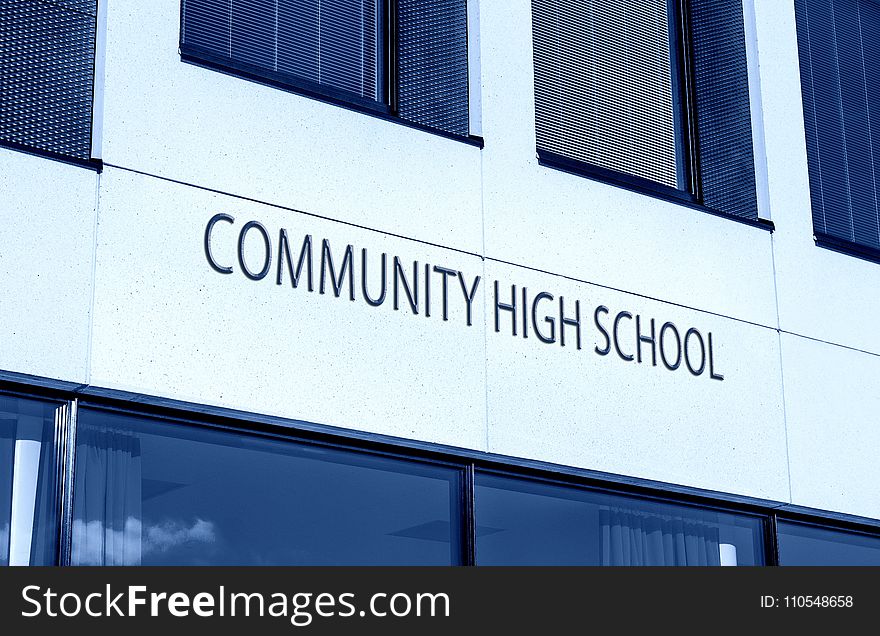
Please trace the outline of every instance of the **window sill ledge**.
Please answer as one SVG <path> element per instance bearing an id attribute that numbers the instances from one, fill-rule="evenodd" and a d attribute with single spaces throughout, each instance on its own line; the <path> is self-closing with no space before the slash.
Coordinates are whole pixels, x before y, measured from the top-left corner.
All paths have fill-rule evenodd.
<path id="1" fill-rule="evenodd" d="M 196 47 L 180 45 L 180 58 L 184 62 L 295 94 L 343 108 L 437 136 L 480 148 L 484 147 L 484 138 L 472 135 L 464 136 L 409 121 L 389 113 L 387 106 L 354 96 L 350 97 L 343 91 L 337 91 L 327 87 L 297 82 L 295 77 L 284 74 L 275 74 L 229 58 L 225 58 L 207 53 Z"/>
<path id="2" fill-rule="evenodd" d="M 103 168 L 103 164 L 101 160 L 96 158 L 88 159 L 82 159 L 17 143 L 3 140 L 0 140 L 0 148 L 16 151 L 38 157 L 52 160 L 92 170 L 98 173 L 102 172 Z"/>
<path id="3" fill-rule="evenodd" d="M 815 232 L 814 239 L 817 246 L 864 260 L 875 263 L 880 263 L 880 249 L 864 246 L 857 243 L 838 238 L 827 234 Z"/>
<path id="4" fill-rule="evenodd" d="M 775 225 L 768 219 L 741 217 L 716 210 L 696 201 L 693 195 L 639 178 L 596 167 L 566 158 L 562 156 L 538 149 L 537 153 L 539 165 L 596 181 L 680 205 L 742 224 L 771 232 L 775 231 Z"/>

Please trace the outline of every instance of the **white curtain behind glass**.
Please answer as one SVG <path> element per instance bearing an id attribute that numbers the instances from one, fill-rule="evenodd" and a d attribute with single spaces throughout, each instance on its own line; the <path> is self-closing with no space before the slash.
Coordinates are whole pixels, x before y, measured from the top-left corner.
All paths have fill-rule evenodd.
<path id="1" fill-rule="evenodd" d="M 141 501 L 141 463 L 140 442 L 135 436 L 107 427 L 83 427 L 78 431 L 76 453 L 76 477 L 74 489 L 74 517 L 71 560 L 73 565 L 99 565 L 116 566 L 141 564 L 142 524 Z"/>
<path id="2" fill-rule="evenodd" d="M 715 566 L 720 565 L 719 534 L 717 525 L 674 516 L 648 513 L 617 507 L 604 507 L 600 510 L 601 530 L 600 534 L 602 565 L 625 566 Z"/>

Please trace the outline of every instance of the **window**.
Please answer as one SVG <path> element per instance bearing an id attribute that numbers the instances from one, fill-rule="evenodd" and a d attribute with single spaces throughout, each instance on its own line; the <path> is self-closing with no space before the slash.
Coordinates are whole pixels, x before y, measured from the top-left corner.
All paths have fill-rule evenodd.
<path id="1" fill-rule="evenodd" d="M 456 468 L 236 432 L 204 428 L 83 408 L 78 415 L 73 507 L 72 564 L 81 565 L 453 565 L 462 563 L 461 471 Z"/>
<path id="2" fill-rule="evenodd" d="M 669 198 L 702 205 L 709 210 L 747 219 L 757 219 L 757 200 L 745 36 L 742 0 L 532 0 L 537 150 L 540 162 Z"/>
<path id="3" fill-rule="evenodd" d="M 479 473 L 476 478 L 475 506 L 476 526 L 476 565 L 608 565 L 612 566 L 735 565 L 759 565 L 764 563 L 761 518 L 744 515 L 738 515 L 536 481 Z"/>
<path id="4" fill-rule="evenodd" d="M 778 534 L 779 558 L 780 565 L 804 566 L 845 565 L 880 566 L 880 537 L 856 532 L 851 532 L 780 520 L 777 524 Z"/>
<path id="5" fill-rule="evenodd" d="M 87 161 L 91 159 L 92 109 L 93 99 L 97 0 L 25 0 L 7 1 L 0 1 L 0 76 L 2 83 L 0 94 L 0 145 L 72 160 Z"/>
<path id="6" fill-rule="evenodd" d="M 56 464 L 55 417 L 58 405 L 35 400 L 0 395 L 0 565 L 56 565 L 58 529 L 57 468 Z"/>
<path id="7" fill-rule="evenodd" d="M 394 116 L 411 123 L 458 136 L 468 137 L 467 0 L 183 0 L 180 47 L 183 58 L 361 109 Z"/>
<path id="8" fill-rule="evenodd" d="M 828 246 L 879 259 L 880 255 L 880 3 L 876 0 L 796 0 L 796 15 L 813 223 L 817 243 Z"/>

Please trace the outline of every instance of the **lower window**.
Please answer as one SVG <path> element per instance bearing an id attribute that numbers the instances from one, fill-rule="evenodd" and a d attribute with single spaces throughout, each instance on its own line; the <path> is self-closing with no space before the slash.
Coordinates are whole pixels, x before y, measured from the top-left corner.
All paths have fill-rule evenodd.
<path id="1" fill-rule="evenodd" d="M 214 429 L 201 428 L 102 411 L 81 409 L 77 426 L 72 545 L 72 565 L 453 565 L 462 563 L 460 508 L 460 469 Z"/>
<path id="2" fill-rule="evenodd" d="M 779 552 L 779 564 L 797 566 L 850 565 L 880 566 L 880 537 L 854 532 L 845 532 L 803 523 L 785 522 L 780 520 L 777 525 Z"/>
<path id="3" fill-rule="evenodd" d="M 476 478 L 475 509 L 477 527 L 476 564 L 481 565 L 689 566 L 758 565 L 765 563 L 761 517 L 709 510 L 565 486 L 480 473 Z"/>

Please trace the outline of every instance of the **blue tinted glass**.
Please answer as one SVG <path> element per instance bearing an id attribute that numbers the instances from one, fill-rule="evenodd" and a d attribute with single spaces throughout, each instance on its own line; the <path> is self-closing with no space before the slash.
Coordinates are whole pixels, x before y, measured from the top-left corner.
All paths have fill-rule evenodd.
<path id="1" fill-rule="evenodd" d="M 56 539 L 58 535 L 54 430 L 56 405 L 34 400 L 0 396 L 0 565 L 54 565 L 56 557 Z"/>
<path id="2" fill-rule="evenodd" d="M 541 483 L 478 473 L 476 480 L 476 500 L 477 564 L 484 565 L 756 565 L 763 563 L 762 525 L 759 518 L 662 503 L 565 486 Z"/>
<path id="3" fill-rule="evenodd" d="M 778 541 L 780 565 L 880 565 L 880 537 L 853 532 L 846 532 L 802 524 L 779 521 L 778 526 Z"/>
<path id="4" fill-rule="evenodd" d="M 459 471 L 451 468 L 217 430 L 82 409 L 78 421 L 72 559 L 74 564 L 183 564 L 400 565 L 413 564 L 440 565 L 460 562 Z"/>

